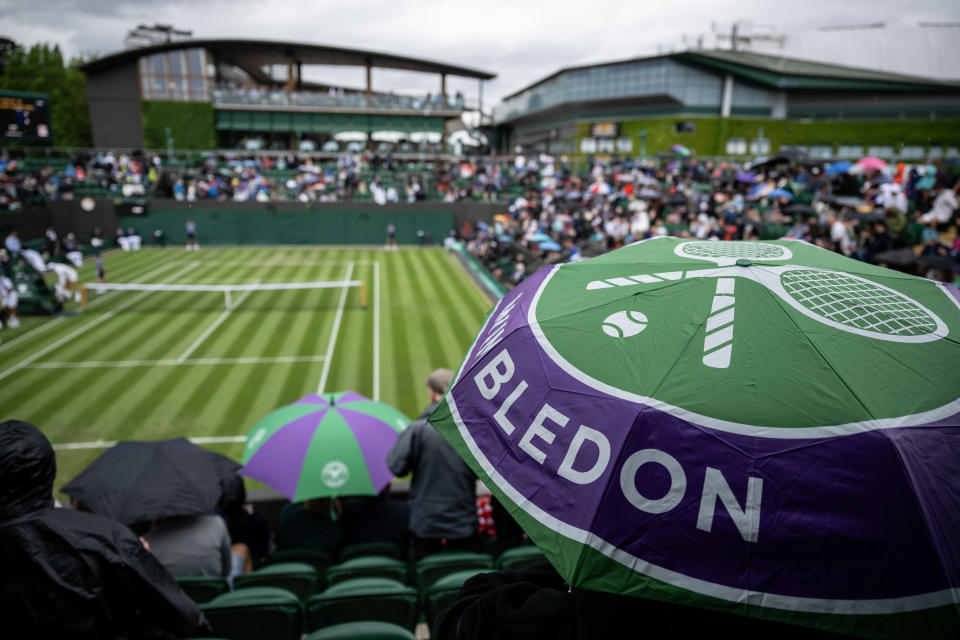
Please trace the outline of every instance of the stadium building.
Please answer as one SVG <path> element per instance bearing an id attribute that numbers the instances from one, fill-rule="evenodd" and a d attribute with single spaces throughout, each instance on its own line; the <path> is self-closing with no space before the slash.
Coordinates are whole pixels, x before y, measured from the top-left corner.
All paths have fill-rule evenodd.
<path id="1" fill-rule="evenodd" d="M 351 134 L 389 141 L 438 142 L 443 135 L 456 129 L 465 108 L 482 108 L 483 82 L 495 78 L 495 74 L 456 65 L 386 53 L 311 44 L 254 40 L 195 39 L 170 42 L 127 50 L 93 60 L 81 68 L 85 72 L 94 145 L 99 148 L 166 148 L 172 138 L 178 149 L 259 148 L 318 150 L 339 134 Z M 414 96 L 399 95 L 373 87 L 372 69 L 389 69 L 437 75 L 437 91 L 434 95 Z M 306 81 L 303 68 L 315 65 L 350 66 L 366 68 L 366 86 L 354 89 Z M 478 80 L 479 105 L 466 105 L 462 97 L 449 95 L 446 79 L 451 76 Z"/>
<path id="2" fill-rule="evenodd" d="M 736 50 L 694 50 L 683 52 L 565 68 L 510 95 L 495 109 L 494 118 L 504 152 L 520 146 L 529 151 L 570 154 L 634 156 L 668 151 L 674 144 L 683 144 L 701 156 L 744 156 L 765 154 L 786 147 L 802 149 L 815 157 L 861 157 L 868 154 L 889 159 L 913 160 L 957 155 L 960 144 L 960 83 Z"/>

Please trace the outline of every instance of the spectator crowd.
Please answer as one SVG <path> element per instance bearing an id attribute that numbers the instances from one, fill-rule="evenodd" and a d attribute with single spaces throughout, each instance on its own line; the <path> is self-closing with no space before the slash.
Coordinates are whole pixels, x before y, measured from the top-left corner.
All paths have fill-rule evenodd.
<path id="1" fill-rule="evenodd" d="M 457 186 L 456 173 L 441 176 L 440 184 L 450 184 L 451 200 L 480 196 L 489 200 L 500 198 L 505 186 L 514 194 L 502 213 L 495 216 L 492 224 L 482 221 L 465 224 L 452 235 L 504 283 L 512 286 L 543 265 L 587 258 L 655 235 L 723 240 L 800 239 L 856 259 L 908 268 L 918 261 L 920 274 L 947 281 L 959 269 L 960 243 L 951 230 L 959 206 L 956 195 L 960 185 L 953 166 L 919 165 L 875 166 L 869 169 L 853 163 L 815 164 L 801 155 L 787 153 L 747 165 L 673 157 L 656 162 L 594 162 L 587 172 L 574 172 L 566 160 L 543 155 L 529 161 L 518 155 L 512 167 L 493 164 L 460 166 L 459 177 L 470 176 L 467 186 Z M 922 244 L 919 256 L 909 256 L 902 251 Z"/>

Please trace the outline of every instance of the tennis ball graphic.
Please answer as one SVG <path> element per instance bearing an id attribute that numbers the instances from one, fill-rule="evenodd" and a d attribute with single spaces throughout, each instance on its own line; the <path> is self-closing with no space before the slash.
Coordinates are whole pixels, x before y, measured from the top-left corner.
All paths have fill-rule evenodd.
<path id="1" fill-rule="evenodd" d="M 604 321 L 602 328 L 604 332 L 611 337 L 628 337 L 636 335 L 646 328 L 648 320 L 644 314 L 638 311 L 619 311 L 608 316 Z"/>

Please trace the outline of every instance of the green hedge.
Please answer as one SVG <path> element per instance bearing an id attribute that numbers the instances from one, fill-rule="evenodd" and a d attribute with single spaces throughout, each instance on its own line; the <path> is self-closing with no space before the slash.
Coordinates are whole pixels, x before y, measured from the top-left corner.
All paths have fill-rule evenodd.
<path id="1" fill-rule="evenodd" d="M 676 116 L 667 118 L 634 119 L 621 121 L 620 135 L 634 140 L 634 156 L 640 152 L 638 133 L 646 130 L 646 152 L 650 154 L 667 151 L 675 144 L 683 144 L 698 154 L 707 156 L 726 155 L 726 140 L 734 137 L 755 139 L 761 127 L 764 138 L 771 139 L 771 148 L 775 151 L 782 145 L 842 144 L 871 145 L 909 145 L 960 146 L 960 120 L 940 120 L 800 121 L 735 118 L 696 118 Z M 695 125 L 695 132 L 677 133 L 675 127 L 678 121 L 692 121 Z M 577 138 L 589 137 L 589 123 L 583 122 L 577 126 Z"/>
<path id="2" fill-rule="evenodd" d="M 144 147 L 152 149 L 161 149 L 167 146 L 166 128 L 170 127 L 175 149 L 216 149 L 216 141 L 214 125 L 214 109 L 212 103 L 161 101 L 142 101 L 142 122 L 144 138 Z"/>

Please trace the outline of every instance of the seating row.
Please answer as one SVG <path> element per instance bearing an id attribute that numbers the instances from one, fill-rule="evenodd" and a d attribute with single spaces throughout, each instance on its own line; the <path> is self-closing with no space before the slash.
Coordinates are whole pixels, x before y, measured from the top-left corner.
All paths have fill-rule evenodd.
<path id="1" fill-rule="evenodd" d="M 412 579 L 414 586 L 403 584 L 408 575 L 406 564 L 395 558 L 380 556 L 358 556 L 327 568 L 323 575 L 315 567 L 304 562 L 283 562 L 269 564 L 254 572 L 235 577 L 233 592 L 229 591 L 225 580 L 218 578 L 179 578 L 178 582 L 206 613 L 217 634 L 236 640 L 268 636 L 258 634 L 262 631 L 273 638 L 298 638 L 300 633 L 349 622 L 376 621 L 394 624 L 411 631 L 421 618 L 431 623 L 456 595 L 465 581 L 474 575 L 495 568 L 490 555 L 461 552 L 443 552 L 428 556 L 415 564 Z M 544 557 L 537 547 L 527 546 L 504 552 L 495 564 L 498 569 L 518 569 L 544 562 Z M 320 575 L 326 576 L 327 588 L 320 588 Z M 291 553 L 285 553 L 282 560 L 295 556 Z"/>
<path id="2" fill-rule="evenodd" d="M 413 585 L 422 593 L 434 582 L 448 573 L 469 569 L 518 569 L 544 562 L 543 554 L 535 546 L 524 546 L 506 551 L 494 562 L 491 555 L 465 552 L 444 552 L 430 555 L 411 566 L 398 558 L 400 552 L 396 548 L 382 545 L 367 545 L 348 554 L 341 554 L 342 562 L 329 566 L 329 557 L 321 552 L 308 549 L 283 551 L 272 555 L 265 566 L 253 572 L 235 577 L 234 586 L 238 588 L 249 586 L 273 586 L 286 589 L 294 593 L 304 601 L 312 595 L 345 580 L 362 577 L 381 577 Z M 198 602 L 205 602 L 227 590 L 227 582 L 219 577 L 180 578 L 181 586 Z M 385 552 L 393 555 L 364 555 L 373 552 Z"/>
<path id="3" fill-rule="evenodd" d="M 295 593 L 276 587 L 246 587 L 222 594 L 201 606 L 217 635 L 234 640 L 258 640 L 264 638 L 279 640 L 297 640 L 302 633 L 353 622 L 375 622 L 388 623 L 413 632 L 422 615 L 429 625 L 451 603 L 465 581 L 480 571 L 472 569 L 448 574 L 431 585 L 425 595 L 422 605 L 414 588 L 386 578 L 357 578 L 344 581 L 310 597 L 304 604 Z"/>
<path id="4" fill-rule="evenodd" d="M 357 622 L 346 623 L 323 628 L 304 637 L 303 640 L 415 640 L 415 636 L 411 631 L 390 623 L 374 621 L 361 621 Z M 207 638 L 203 640 L 233 640 L 225 638 Z M 201 640 L 198 638 L 186 640 Z"/>

